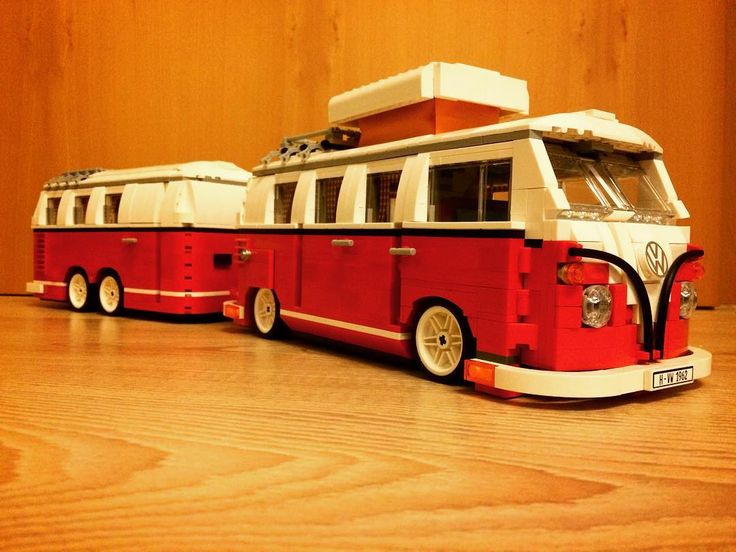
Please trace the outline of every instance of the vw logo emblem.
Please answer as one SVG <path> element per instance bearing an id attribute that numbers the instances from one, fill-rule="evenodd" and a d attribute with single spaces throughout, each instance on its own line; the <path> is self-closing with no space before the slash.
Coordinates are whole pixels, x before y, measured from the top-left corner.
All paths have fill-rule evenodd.
<path id="1" fill-rule="evenodd" d="M 645 256 L 648 267 L 652 272 L 654 274 L 659 277 L 664 277 L 669 267 L 666 254 L 663 248 L 656 242 L 651 241 L 646 244 L 645 251 Z"/>

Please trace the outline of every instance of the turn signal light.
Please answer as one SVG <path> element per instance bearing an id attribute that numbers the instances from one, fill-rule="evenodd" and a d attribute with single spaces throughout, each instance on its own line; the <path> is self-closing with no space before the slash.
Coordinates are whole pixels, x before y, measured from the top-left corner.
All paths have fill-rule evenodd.
<path id="1" fill-rule="evenodd" d="M 699 262 L 691 262 L 692 274 L 692 280 L 695 281 L 700 280 L 705 274 L 705 268 L 703 264 Z"/>
<path id="2" fill-rule="evenodd" d="M 558 270 L 558 276 L 559 280 L 566 284 L 573 285 L 579 285 L 584 283 L 584 272 L 582 263 L 576 262 L 574 263 L 562 264 Z"/>

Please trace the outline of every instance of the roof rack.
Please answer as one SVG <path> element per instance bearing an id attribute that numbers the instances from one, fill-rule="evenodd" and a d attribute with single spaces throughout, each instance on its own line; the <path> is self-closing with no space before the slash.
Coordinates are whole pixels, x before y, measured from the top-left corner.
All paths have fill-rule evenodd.
<path id="1" fill-rule="evenodd" d="M 70 188 L 75 187 L 92 175 L 107 170 L 103 168 L 87 168 L 83 169 L 79 169 L 62 173 L 61 175 L 49 179 L 44 185 L 43 189 L 48 190 L 60 188 Z"/>
<path id="2" fill-rule="evenodd" d="M 304 161 L 309 158 L 311 154 L 326 151 L 342 150 L 357 147 L 361 136 L 360 130 L 349 127 L 334 126 L 326 129 L 303 134 L 285 137 L 278 149 L 270 151 L 261 159 L 261 163 L 265 165 L 279 159 L 283 164 L 296 155 Z"/>

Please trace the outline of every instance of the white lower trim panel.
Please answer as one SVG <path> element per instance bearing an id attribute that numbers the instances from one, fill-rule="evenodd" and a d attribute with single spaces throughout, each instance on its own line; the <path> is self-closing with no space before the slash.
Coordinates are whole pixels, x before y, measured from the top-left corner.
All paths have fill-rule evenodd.
<path id="1" fill-rule="evenodd" d="M 336 320 L 308 314 L 285 310 L 280 310 L 281 317 L 296 319 L 329 326 L 337 328 L 375 336 L 393 340 L 398 340 L 402 341 L 411 339 L 411 334 L 407 333 L 393 332 L 377 328 Z"/>
<path id="2" fill-rule="evenodd" d="M 127 294 L 154 295 L 159 295 L 163 297 L 185 298 L 186 297 L 196 298 L 217 297 L 222 297 L 229 296 L 230 292 L 226 290 L 198 292 L 184 292 L 160 290 L 149 289 L 131 288 L 126 287 L 123 291 Z"/>
<path id="3" fill-rule="evenodd" d="M 124 287 L 124 293 L 129 294 L 145 295 L 167 297 L 184 298 L 188 297 L 193 298 L 222 297 L 226 297 L 230 296 L 230 290 L 203 291 L 193 292 L 185 292 L 150 289 Z M 67 287 L 67 282 L 45 281 L 34 281 L 26 283 L 26 291 L 30 293 L 43 293 L 45 287 Z"/>
<path id="4" fill-rule="evenodd" d="M 45 287 L 66 287 L 67 284 L 65 282 L 45 281 L 40 281 L 34 280 L 34 281 L 26 283 L 26 291 L 30 293 L 43 293 Z"/>
<path id="5" fill-rule="evenodd" d="M 635 365 L 619 368 L 580 372 L 562 372 L 532 369 L 493 363 L 495 367 L 495 388 L 527 394 L 572 398 L 585 398 L 615 396 L 640 391 L 653 391 L 653 377 L 656 372 L 680 369 L 693 368 L 693 381 L 710 375 L 711 371 L 712 356 L 710 352 L 692 346 L 688 355 L 641 365 Z M 478 359 L 472 359 L 476 362 L 485 362 Z"/>

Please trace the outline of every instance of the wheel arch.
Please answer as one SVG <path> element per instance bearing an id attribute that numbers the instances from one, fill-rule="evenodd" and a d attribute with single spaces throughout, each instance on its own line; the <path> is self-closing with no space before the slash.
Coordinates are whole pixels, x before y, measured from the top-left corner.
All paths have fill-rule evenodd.
<path id="1" fill-rule="evenodd" d="M 68 284 L 75 273 L 81 273 L 86 279 L 89 285 L 93 285 L 93 282 L 91 281 L 87 272 L 82 266 L 78 265 L 72 265 L 67 269 L 64 280 L 65 283 Z"/>
<path id="2" fill-rule="evenodd" d="M 98 270 L 96 274 L 95 280 L 95 284 L 99 284 L 105 276 L 111 276 L 115 277 L 122 287 L 124 284 L 122 280 L 118 271 L 111 267 L 103 267 Z"/>

